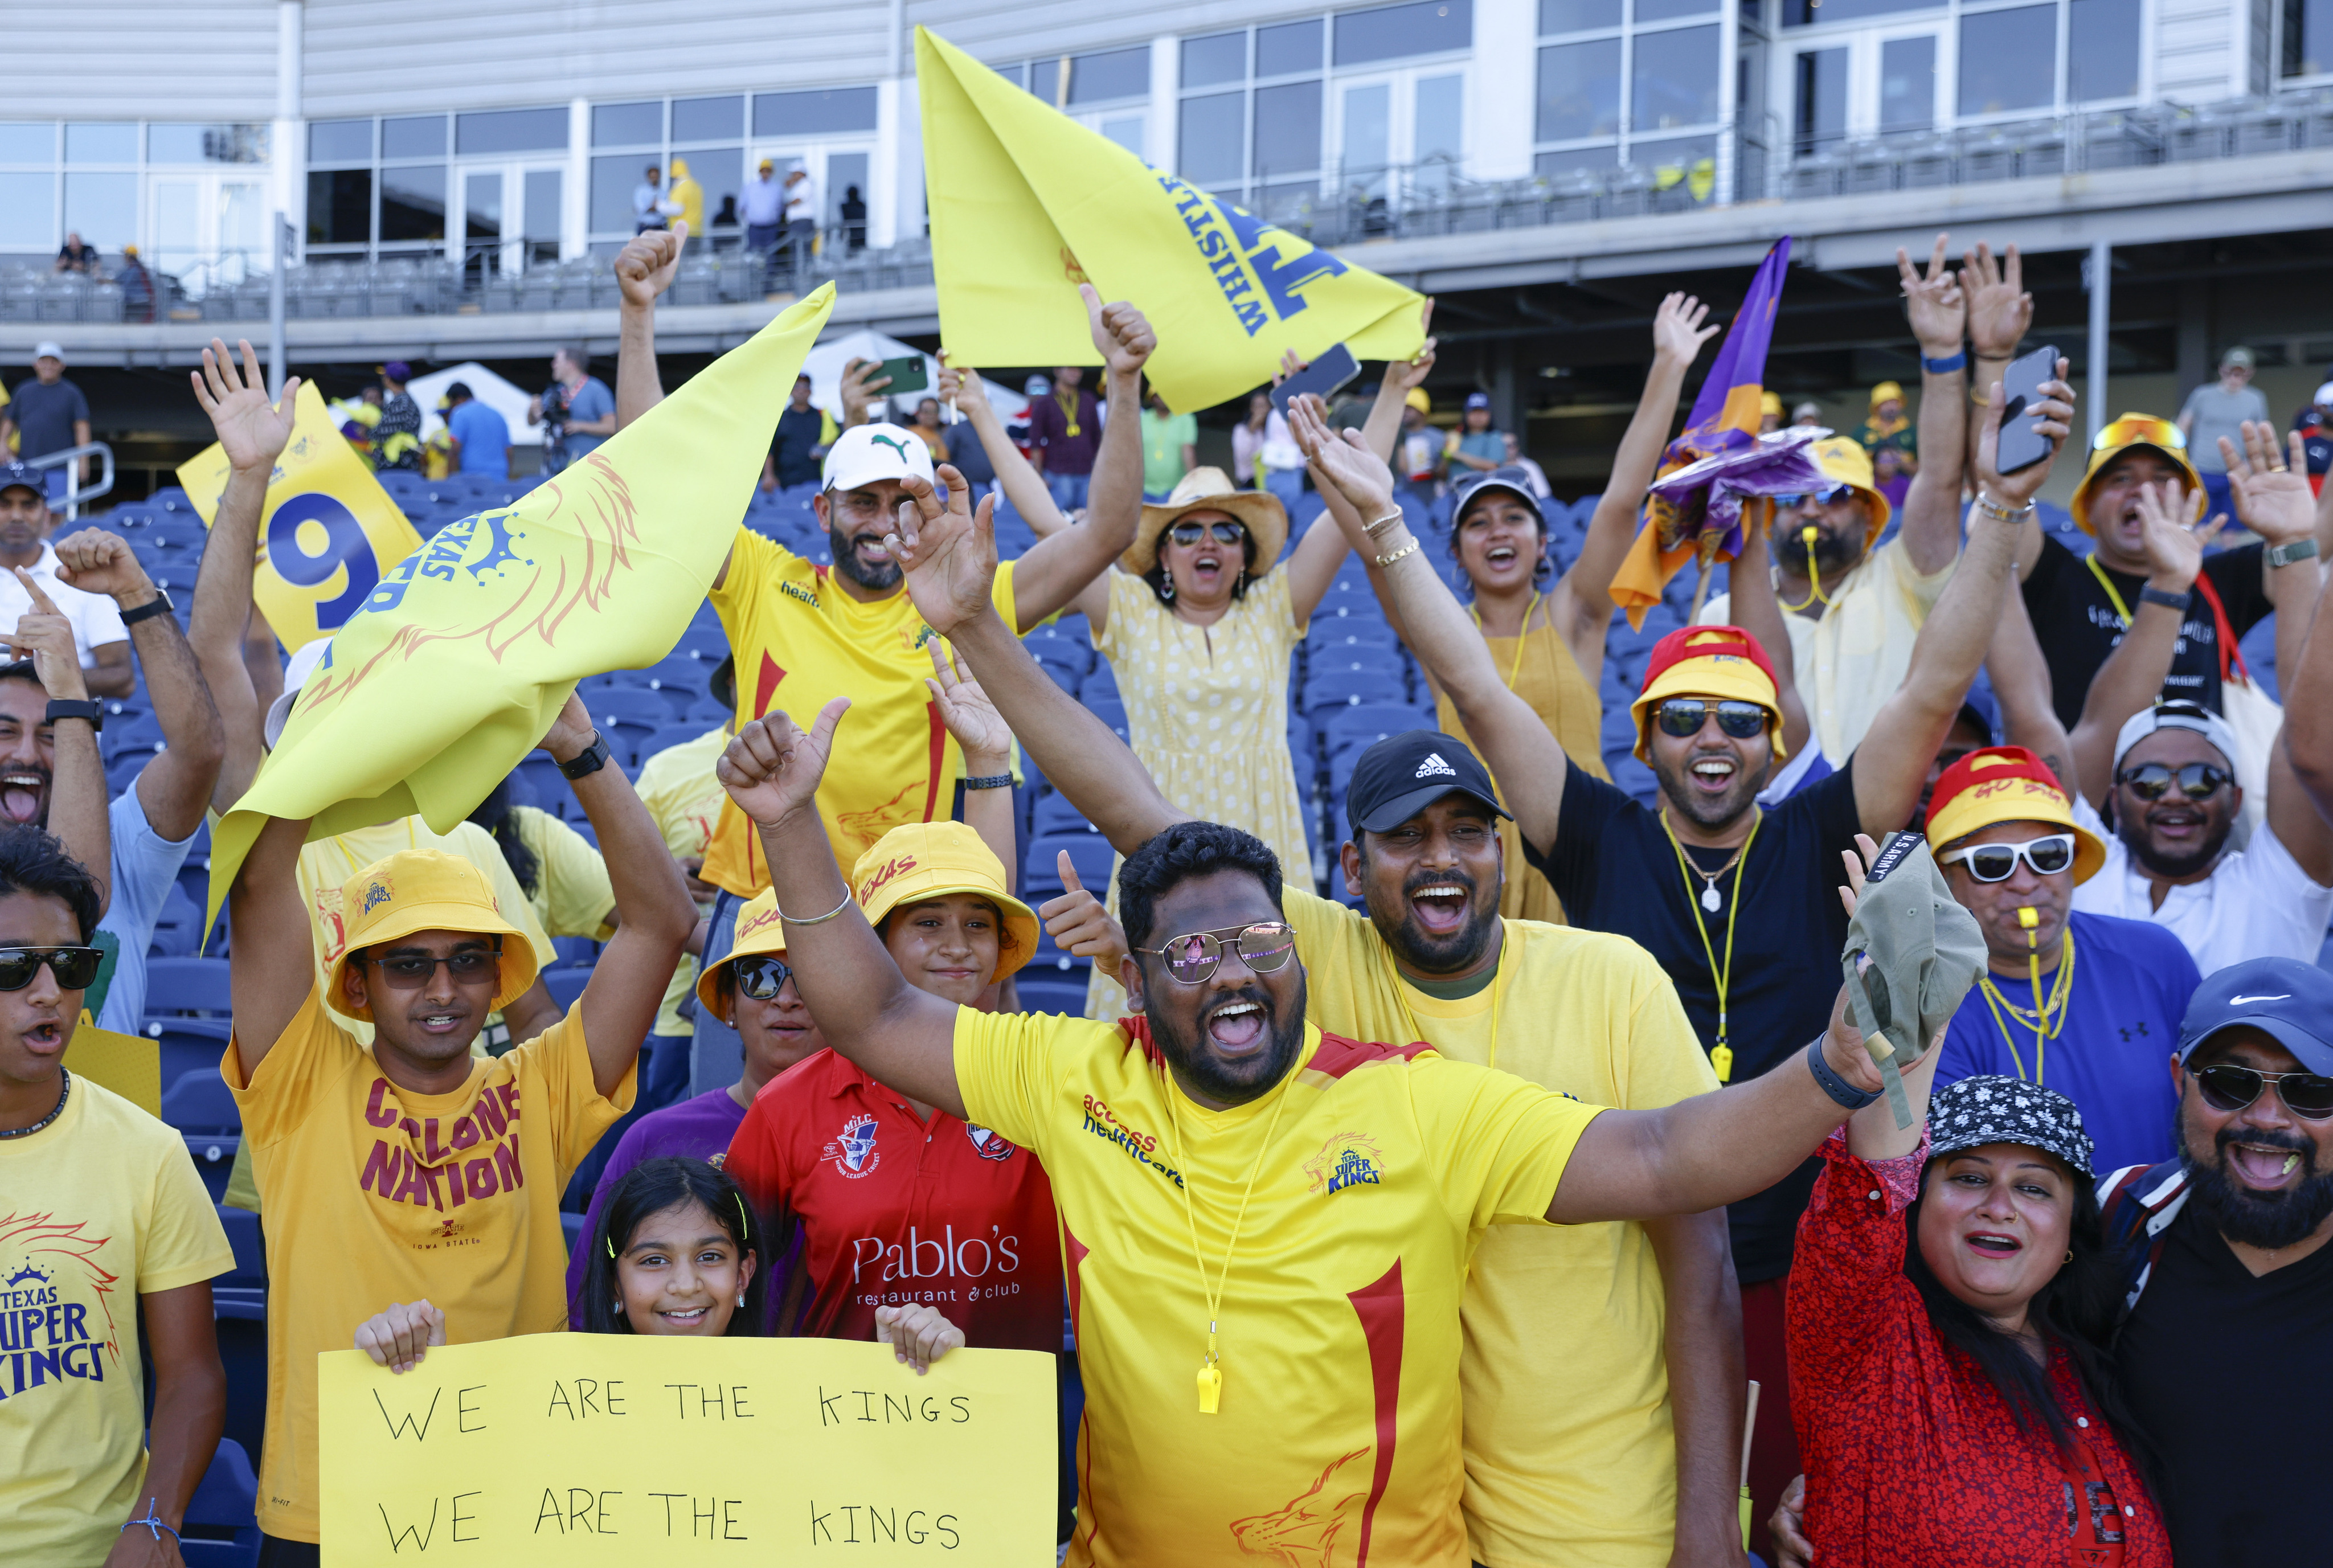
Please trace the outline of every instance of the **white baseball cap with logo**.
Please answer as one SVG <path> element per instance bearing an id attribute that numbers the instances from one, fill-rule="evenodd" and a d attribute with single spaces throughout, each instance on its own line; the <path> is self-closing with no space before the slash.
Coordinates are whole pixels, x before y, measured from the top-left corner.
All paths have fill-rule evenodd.
<path id="1" fill-rule="evenodd" d="M 891 423 L 873 423 L 849 428 L 840 434 L 828 451 L 822 468 L 822 488 L 828 491 L 854 489 L 883 480 L 899 481 L 912 475 L 932 483 L 935 474 L 929 450 L 918 435 Z"/>
<path id="2" fill-rule="evenodd" d="M 43 358 L 55 358 L 62 363 L 65 358 L 64 351 L 61 344 L 53 341 L 43 341 L 36 345 L 34 357 L 36 361 Z"/>
<path id="3" fill-rule="evenodd" d="M 330 650 L 331 638 L 316 638 L 291 654 L 286 665 L 283 690 L 274 699 L 263 721 L 264 738 L 271 751 L 279 742 L 283 731 L 287 725 L 299 693 Z"/>

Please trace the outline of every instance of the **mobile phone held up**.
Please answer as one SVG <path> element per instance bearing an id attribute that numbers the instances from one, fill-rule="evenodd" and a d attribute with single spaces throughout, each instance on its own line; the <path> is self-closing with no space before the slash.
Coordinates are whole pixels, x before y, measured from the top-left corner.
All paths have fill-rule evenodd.
<path id="1" fill-rule="evenodd" d="M 1360 366 L 1347 347 L 1339 343 L 1270 391 L 1272 407 L 1285 418 L 1290 402 L 1298 396 L 1311 392 L 1328 401 L 1359 376 Z"/>
<path id="2" fill-rule="evenodd" d="M 2005 400 L 1996 454 L 1996 471 L 2004 476 L 2020 471 L 2049 457 L 2051 450 L 2050 441 L 2034 428 L 2038 417 L 2028 413 L 2032 405 L 2041 400 L 2040 385 L 2054 379 L 2059 352 L 2053 345 L 2045 345 L 2012 361 L 2002 378 Z"/>
<path id="3" fill-rule="evenodd" d="M 895 397 L 927 390 L 930 385 L 925 355 L 911 354 L 880 361 L 869 379 L 878 381 L 885 377 L 889 377 L 889 385 L 877 389 L 883 397 Z"/>

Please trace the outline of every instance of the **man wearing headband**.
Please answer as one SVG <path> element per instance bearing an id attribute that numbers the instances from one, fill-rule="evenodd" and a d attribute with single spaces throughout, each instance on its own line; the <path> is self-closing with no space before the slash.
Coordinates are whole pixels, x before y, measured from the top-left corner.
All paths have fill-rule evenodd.
<path id="1" fill-rule="evenodd" d="M 2100 1185 L 2107 1240 L 2121 1250 L 2128 1313 L 2115 1350 L 2122 1384 L 2156 1456 L 2159 1490 L 2180 1568 L 2239 1568 L 2315 1560 L 2323 1550 L 2324 1411 L 2333 1403 L 2333 976 L 2311 964 L 2281 957 L 2248 960 L 2210 976 L 2192 998 L 2169 1068 L 2179 1095 L 2176 1159 L 2115 1173 Z"/>
<path id="2" fill-rule="evenodd" d="M 534 982 L 537 956 L 475 865 L 441 851 L 404 851 L 363 869 L 342 890 L 348 941 L 319 986 L 297 870 L 310 822 L 275 818 L 264 823 L 230 889 L 235 1032 L 221 1067 L 238 1104 L 264 1209 L 271 1291 L 268 1439 L 261 1475 L 260 1529 L 280 1542 L 320 1540 L 316 1358 L 389 1301 L 448 1303 L 448 1339 L 456 1343 L 559 1329 L 566 1321 L 561 1192 L 600 1134 L 633 1102 L 636 1059 L 696 916 L 678 868 L 581 703 L 571 695 L 541 744 L 571 782 L 606 857 L 619 922 L 581 996 L 560 1023 L 497 1058 L 473 1057 L 472 1045 L 493 1009 L 507 1006 Z M 327 996 L 339 1014 L 373 1023 L 369 1051 L 325 1010 Z"/>
<path id="3" fill-rule="evenodd" d="M 1963 1000 L 1948 1026 L 1935 1082 L 1940 1086 L 1975 1075 L 1997 1074 L 2048 1086 L 2078 1105 L 2106 1166 L 2152 1162 L 2169 1148 L 2175 1102 L 2159 1059 L 2201 977 L 2194 960 L 2173 935 L 2143 921 L 2074 910 L 2077 887 L 2096 876 L 2107 852 L 2098 835 L 2084 825 L 2055 774 L 2023 746 L 1978 749 L 1945 771 L 1935 788 L 1924 827 L 1954 898 L 1976 918 L 1986 944 L 1988 971 Z"/>

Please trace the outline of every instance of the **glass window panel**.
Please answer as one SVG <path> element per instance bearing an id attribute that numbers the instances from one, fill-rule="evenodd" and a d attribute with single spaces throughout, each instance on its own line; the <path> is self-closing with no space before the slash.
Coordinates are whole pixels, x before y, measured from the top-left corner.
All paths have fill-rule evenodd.
<path id="1" fill-rule="evenodd" d="M 57 128 L 54 121 L 0 123 L 0 163 L 54 165 L 57 154 Z"/>
<path id="2" fill-rule="evenodd" d="M 446 149 L 446 116 L 441 115 L 384 119 L 381 123 L 381 155 L 384 159 L 445 156 Z"/>
<path id="3" fill-rule="evenodd" d="M 1255 90 L 1253 171 L 1259 177 L 1318 169 L 1320 160 L 1323 99 L 1320 82 L 1311 81 L 1262 88 Z"/>
<path id="4" fill-rule="evenodd" d="M 446 171 L 443 165 L 384 168 L 381 175 L 380 241 L 384 244 L 445 239 L 446 231 Z"/>
<path id="5" fill-rule="evenodd" d="M 1234 91 L 1184 99 L 1180 106 L 1177 169 L 1182 178 L 1210 188 L 1235 185 L 1241 178 L 1243 166 L 1245 92 Z"/>
<path id="6" fill-rule="evenodd" d="M 1698 206 L 1711 201 L 1715 187 L 1715 139 L 1712 137 L 1690 137 L 1652 142 L 1632 141 L 1627 159 L 1632 166 L 1651 172 L 1656 192 L 1668 191 L 1682 186 Z"/>
<path id="7" fill-rule="evenodd" d="M 53 172 L 0 172 L 0 249 L 47 252 L 60 243 L 55 226 L 56 176 Z"/>
<path id="8" fill-rule="evenodd" d="M 756 136 L 795 136 L 875 130 L 877 124 L 877 91 L 872 85 L 821 91 L 758 94 L 754 96 L 753 133 Z"/>
<path id="9" fill-rule="evenodd" d="M 556 169 L 535 169 L 525 172 L 523 193 L 523 237 L 532 242 L 547 242 L 555 247 L 562 238 L 563 226 L 562 200 L 562 171 Z"/>
<path id="10" fill-rule="evenodd" d="M 2139 90 L 2139 53 L 2143 29 L 2139 0 L 2071 0 L 2069 22 L 2069 96 L 2075 102 L 2136 96 Z"/>
<path id="11" fill-rule="evenodd" d="M 1539 50 L 1535 139 L 1542 141 L 1563 140 L 1617 133 L 1619 122 L 1621 43 L 1618 38 L 1546 47 Z"/>
<path id="12" fill-rule="evenodd" d="M 1881 48 L 1880 85 L 1881 130 L 1886 135 L 1929 130 L 1934 124 L 1936 38 L 1933 34 L 1883 41 Z M 2075 0 L 2078 15 L 2084 0 Z M 2136 61 L 2136 34 L 2134 31 L 2132 46 Z"/>
<path id="13" fill-rule="evenodd" d="M 671 134 L 673 141 L 724 140 L 743 137 L 744 107 L 743 96 L 725 96 L 674 100 L 671 108 Z"/>
<path id="14" fill-rule="evenodd" d="M 306 209 L 306 241 L 312 245 L 363 244 L 371 239 L 372 173 L 369 168 L 310 172 Z"/>
<path id="15" fill-rule="evenodd" d="M 593 105 L 591 111 L 591 139 L 593 147 L 651 146 L 660 144 L 664 139 L 664 104 L 660 101 L 645 101 Z"/>
<path id="16" fill-rule="evenodd" d="M 2049 107 L 2054 102 L 2056 76 L 2056 8 L 2051 5 L 1962 16 L 1959 48 L 1959 112 L 1965 117 Z"/>
<path id="17" fill-rule="evenodd" d="M 264 254 L 268 217 L 264 187 L 255 183 L 224 183 L 219 187 L 216 215 L 218 246 L 223 251 L 255 256 Z"/>
<path id="18" fill-rule="evenodd" d="M 2299 75 L 2333 72 L 2333 0 L 2283 0 L 2282 66 L 2284 75 Z"/>
<path id="19" fill-rule="evenodd" d="M 1616 168 L 1618 162 L 1617 146 L 1603 146 L 1540 153 L 1534 157 L 1533 171 L 1535 175 L 1544 178 L 1560 177 L 1579 171 L 1598 172 Z"/>
<path id="20" fill-rule="evenodd" d="M 1923 9 L 1944 10 L 1938 0 L 1783 0 L 1782 21 L 1785 27 L 1846 22 Z"/>
<path id="21" fill-rule="evenodd" d="M 1336 17 L 1334 63 L 1342 66 L 1472 48 L 1472 0 L 1416 0 L 1411 4 L 1340 14 Z"/>
<path id="22" fill-rule="evenodd" d="M 1382 176 L 1390 158 L 1391 84 L 1380 82 L 1342 88 L 1341 96 L 1340 175 L 1347 183 L 1367 183 Z"/>
<path id="23" fill-rule="evenodd" d="M 1322 59 L 1322 23 L 1316 19 L 1296 23 L 1260 28 L 1257 33 L 1255 73 L 1261 78 L 1320 69 Z"/>
<path id="24" fill-rule="evenodd" d="M 1068 101 L 1070 105 L 1086 104 L 1149 95 L 1150 50 L 1144 47 L 1079 55 L 1072 59 Z"/>
<path id="25" fill-rule="evenodd" d="M 1543 34 L 1618 26 L 1622 20 L 1622 0 L 1539 0 L 1539 30 Z"/>
<path id="26" fill-rule="evenodd" d="M 1100 121 L 1099 131 L 1104 138 L 1139 158 L 1144 155 L 1147 116 L 1138 114 L 1109 118 Z"/>
<path id="27" fill-rule="evenodd" d="M 1669 20 L 1711 13 L 1718 9 L 1712 0 L 1633 0 L 1633 20 L 1640 24 Z"/>
<path id="28" fill-rule="evenodd" d="M 1632 131 L 1642 131 L 1710 122 L 1718 119 L 1719 75 L 1719 28 L 1709 26 L 1638 34 L 1635 36 L 1630 119 Z"/>
<path id="29" fill-rule="evenodd" d="M 569 139 L 569 113 L 563 107 L 461 114 L 456 117 L 456 151 L 465 155 L 566 150 Z"/>
<path id="30" fill-rule="evenodd" d="M 638 153 L 595 157 L 591 159 L 589 226 L 591 232 L 630 234 L 635 227 L 634 189 L 643 182 L 644 168 L 659 161 Z"/>
<path id="31" fill-rule="evenodd" d="M 691 149 L 675 151 L 674 163 L 687 162 L 691 176 L 700 185 L 703 194 L 704 221 L 708 226 L 720 210 L 725 197 L 734 200 L 744 189 L 744 150 L 740 146 L 716 149 Z"/>
<path id="32" fill-rule="evenodd" d="M 841 211 L 841 202 L 854 196 L 864 203 L 869 184 L 869 155 L 864 152 L 830 153 L 826 161 L 826 222 L 830 226 L 840 225 L 844 221 Z"/>
<path id="33" fill-rule="evenodd" d="M 1067 57 L 1049 57 L 1030 62 L 1027 91 L 1045 102 L 1056 105 L 1066 102 L 1066 84 L 1063 73 Z"/>
<path id="34" fill-rule="evenodd" d="M 504 176 L 499 170 L 472 170 L 466 174 L 464 179 L 464 219 L 466 238 L 472 240 L 500 238 L 503 232 L 503 205 Z"/>
<path id="35" fill-rule="evenodd" d="M 1413 159 L 1420 164 L 1436 160 L 1458 161 L 1463 153 L 1463 75 L 1453 74 L 1420 79 L 1416 85 Z"/>
<path id="36" fill-rule="evenodd" d="M 370 119 L 312 121 L 309 130 L 309 162 L 318 165 L 371 161 L 373 155 L 373 121 Z"/>
<path id="37" fill-rule="evenodd" d="M 150 263 L 164 272 L 174 272 L 196 260 L 199 244 L 198 191 L 196 180 L 182 177 L 153 180 L 150 189 L 152 229 L 148 236 Z"/>
<path id="38" fill-rule="evenodd" d="M 65 160 L 68 165 L 138 162 L 138 126 L 134 123 L 68 122 L 65 127 Z"/>
<path id="39" fill-rule="evenodd" d="M 1846 131 L 1848 50 L 1844 47 L 1801 51 L 1795 59 L 1794 130 L 1796 151 L 1802 156 L 1843 137 Z"/>
<path id="40" fill-rule="evenodd" d="M 1247 34 L 1243 30 L 1185 40 L 1181 46 L 1181 85 L 1186 89 L 1243 80 L 1246 72 Z"/>
<path id="41" fill-rule="evenodd" d="M 79 233 L 83 241 L 105 251 L 118 251 L 122 245 L 136 243 L 139 178 L 136 174 L 71 172 L 64 177 L 64 226 L 67 231 Z"/>

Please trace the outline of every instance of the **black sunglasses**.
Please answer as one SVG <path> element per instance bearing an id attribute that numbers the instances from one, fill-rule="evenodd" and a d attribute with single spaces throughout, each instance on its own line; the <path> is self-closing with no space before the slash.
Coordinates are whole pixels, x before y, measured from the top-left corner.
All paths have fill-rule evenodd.
<path id="1" fill-rule="evenodd" d="M 1220 521 L 1210 524 L 1193 522 L 1179 522 L 1169 527 L 1168 535 L 1174 544 L 1186 547 L 1196 545 L 1210 530 L 1217 542 L 1228 545 L 1241 544 L 1246 536 L 1244 525 L 1236 522 Z"/>
<path id="2" fill-rule="evenodd" d="M 2175 784 L 2186 798 L 2195 801 L 2206 800 L 2234 779 L 2227 770 L 2207 763 L 2193 762 L 2175 768 L 2162 763 L 2146 763 L 2123 769 L 2115 775 L 2117 784 L 2127 786 L 2139 799 L 2151 802 L 2162 798 Z"/>
<path id="3" fill-rule="evenodd" d="M 1963 863 L 1973 880 L 1985 883 L 2001 882 L 2013 874 L 2017 861 L 2021 858 L 2037 875 L 2053 875 L 2070 870 L 2075 859 L 2076 841 L 2072 833 L 2059 833 L 2015 843 L 1995 842 L 1951 851 L 1937 858 L 1942 864 Z"/>
<path id="4" fill-rule="evenodd" d="M 385 957 L 368 956 L 368 960 L 379 968 L 386 984 L 401 991 L 419 988 L 427 983 L 438 965 L 444 964 L 454 981 L 466 983 L 494 976 L 501 950 L 501 940 L 496 937 L 489 948 L 466 948 L 445 957 L 433 957 L 424 954 L 397 954 Z"/>
<path id="5" fill-rule="evenodd" d="M 793 972 L 788 965 L 777 958 L 762 956 L 750 956 L 732 961 L 730 966 L 734 983 L 739 993 L 756 1001 L 775 998 Z"/>
<path id="6" fill-rule="evenodd" d="M 1771 498 L 1778 511 L 1794 511 L 1810 500 L 1818 505 L 1826 505 L 1854 495 L 1854 486 L 1844 483 L 1835 483 L 1812 491 L 1777 493 Z"/>
<path id="7" fill-rule="evenodd" d="M 2205 1101 L 2222 1111 L 2236 1111 L 2251 1105 L 2269 1084 L 2273 1083 L 2287 1108 L 2301 1118 L 2315 1121 L 2333 1116 L 2333 1078 L 2309 1073 L 2269 1073 L 2232 1063 L 2219 1063 L 2190 1071 Z"/>
<path id="8" fill-rule="evenodd" d="M 1749 739 L 1765 731 L 1770 717 L 1766 709 L 1754 703 L 1733 699 L 1723 700 L 1674 697 L 1661 701 L 1655 712 L 1661 733 L 1675 738 L 1687 738 L 1700 732 L 1709 715 L 1714 712 L 1723 734 L 1736 739 Z"/>
<path id="9" fill-rule="evenodd" d="M 41 964 L 47 963 L 60 988 L 67 990 L 84 990 L 95 980 L 104 957 L 103 949 L 90 945 L 46 948 L 0 948 L 0 991 L 15 991 L 29 986 Z"/>
<path id="10" fill-rule="evenodd" d="M 1252 973 L 1273 973 L 1283 967 L 1293 955 L 1295 943 L 1292 928 L 1282 922 L 1261 922 L 1238 929 L 1228 945 L 1215 932 L 1189 933 L 1173 938 L 1158 948 L 1138 948 L 1134 951 L 1160 957 L 1169 975 L 1180 983 L 1196 985 L 1211 977 L 1218 968 L 1224 948 L 1229 945 Z"/>

